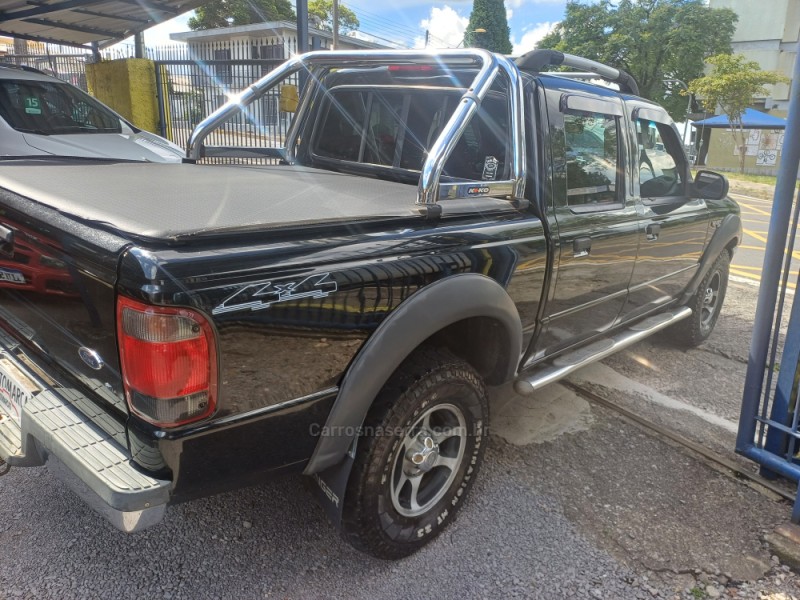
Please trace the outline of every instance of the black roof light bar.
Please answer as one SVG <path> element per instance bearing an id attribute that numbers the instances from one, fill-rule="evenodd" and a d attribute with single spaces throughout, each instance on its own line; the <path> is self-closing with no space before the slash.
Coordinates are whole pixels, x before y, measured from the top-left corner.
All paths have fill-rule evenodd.
<path id="1" fill-rule="evenodd" d="M 621 92 L 639 95 L 638 84 L 632 76 L 624 71 L 592 60 L 550 49 L 537 49 L 529 52 L 515 59 L 516 66 L 523 71 L 540 73 L 546 66 L 564 66 L 586 72 L 578 74 L 563 73 L 568 77 L 572 76 L 583 78 L 597 77 L 618 84 Z"/>

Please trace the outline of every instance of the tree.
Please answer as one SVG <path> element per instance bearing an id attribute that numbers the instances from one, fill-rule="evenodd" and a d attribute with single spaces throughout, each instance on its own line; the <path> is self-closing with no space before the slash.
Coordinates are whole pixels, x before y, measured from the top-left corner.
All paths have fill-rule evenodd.
<path id="1" fill-rule="evenodd" d="M 509 54 L 513 51 L 510 39 L 510 29 L 507 22 L 506 11 L 503 0 L 475 0 L 464 39 L 464 46 L 469 47 L 477 47 L 504 54 Z"/>
<path id="2" fill-rule="evenodd" d="M 742 119 L 745 109 L 751 105 L 755 96 L 767 96 L 769 92 L 764 86 L 769 84 L 788 83 L 789 79 L 777 73 L 761 70 L 757 62 L 747 60 L 742 54 L 732 55 L 721 54 L 708 58 L 706 62 L 713 67 L 711 73 L 695 80 L 689 86 L 689 92 L 702 97 L 707 110 L 714 112 L 718 105 L 728 117 L 731 127 L 730 131 L 739 154 L 740 172 L 744 172 L 746 149 L 746 139 Z"/>
<path id="3" fill-rule="evenodd" d="M 580 4 L 572 0 L 566 6 L 565 18 L 553 31 L 540 41 L 538 48 L 551 48 L 589 58 L 625 70 L 636 79 L 642 96 L 662 104 L 677 121 L 685 119 L 686 101 L 664 79 L 679 79 L 687 83 L 703 75 L 705 59 L 716 54 L 731 53 L 730 43 L 737 19 L 736 14 L 729 9 L 713 9 L 706 6 L 702 0 L 621 0 L 613 3 L 609 0 L 603 0 L 596 4 Z"/>
<path id="4" fill-rule="evenodd" d="M 333 0 L 310 0 L 308 4 L 308 10 L 309 16 L 313 16 L 319 18 L 322 24 L 323 29 L 330 31 L 333 29 L 333 21 L 332 17 L 333 9 Z M 340 3 L 338 8 L 339 14 L 339 30 L 345 32 L 359 29 L 360 23 L 356 15 L 352 10 Z"/>
<path id="5" fill-rule="evenodd" d="M 201 30 L 279 20 L 292 20 L 296 19 L 292 4 L 287 0 L 211 0 L 196 9 L 196 15 L 189 19 L 188 25 L 191 30 Z"/>

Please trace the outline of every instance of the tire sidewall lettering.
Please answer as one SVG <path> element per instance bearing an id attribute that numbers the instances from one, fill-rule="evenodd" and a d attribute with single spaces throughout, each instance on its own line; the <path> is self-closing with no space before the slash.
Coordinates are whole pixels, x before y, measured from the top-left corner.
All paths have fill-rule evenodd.
<path id="1" fill-rule="evenodd" d="M 442 498 L 437 505 L 425 514 L 415 518 L 408 518 L 398 514 L 391 508 L 390 481 L 398 447 L 402 441 L 399 437 L 392 441 L 380 479 L 383 494 L 386 498 L 387 513 L 383 515 L 404 528 L 416 521 L 419 525 L 413 529 L 412 538 L 418 540 L 437 534 L 439 530 L 447 525 L 455 513 L 454 509 L 464 497 L 474 478 L 473 475 L 479 463 L 482 452 L 484 429 L 484 420 L 481 416 L 480 409 L 476 411 L 474 406 L 466 405 L 462 401 L 442 395 L 438 392 L 434 391 L 413 410 L 404 423 L 403 429 L 406 430 L 413 425 L 421 414 L 436 404 L 455 403 L 459 406 L 468 422 L 467 427 L 472 433 L 466 437 L 468 447 L 459 469 L 463 472 L 449 493 Z"/>

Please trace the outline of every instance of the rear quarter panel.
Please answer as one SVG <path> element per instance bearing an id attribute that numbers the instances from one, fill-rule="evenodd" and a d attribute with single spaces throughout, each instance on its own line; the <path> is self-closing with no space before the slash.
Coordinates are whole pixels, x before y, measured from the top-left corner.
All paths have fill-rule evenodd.
<path id="1" fill-rule="evenodd" d="M 542 292 L 546 247 L 540 221 L 530 214 L 511 211 L 489 217 L 461 217 L 432 222 L 421 219 L 407 221 L 287 234 L 202 245 L 131 251 L 124 257 L 119 291 L 154 303 L 188 305 L 200 310 L 211 318 L 218 334 L 221 392 L 215 416 L 204 424 L 160 433 L 132 417 L 130 429 L 133 452 L 151 468 L 168 467 L 176 474 L 175 496 L 208 494 L 212 479 L 214 491 L 287 465 L 300 469 L 313 453 L 318 426 L 324 424 L 345 370 L 367 339 L 385 317 L 425 285 L 457 273 L 483 273 L 505 286 L 531 331 Z M 437 331 L 436 323 L 430 323 L 431 335 Z"/>

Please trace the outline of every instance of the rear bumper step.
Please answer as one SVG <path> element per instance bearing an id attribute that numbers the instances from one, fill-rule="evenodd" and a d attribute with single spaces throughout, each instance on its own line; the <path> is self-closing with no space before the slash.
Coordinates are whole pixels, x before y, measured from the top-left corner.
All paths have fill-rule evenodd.
<path id="1" fill-rule="evenodd" d="M 168 500 L 171 482 L 154 478 L 142 473 L 135 468 L 126 452 L 112 437 L 93 425 L 55 390 L 50 389 L 16 361 L 11 352 L 3 352 L 4 356 L 44 389 L 31 398 L 23 408 L 20 425 L 8 417 L 0 418 L 0 458 L 13 466 L 30 466 L 44 464 L 96 510 L 111 521 L 118 529 L 128 532 L 138 531 L 156 523 L 162 519 Z M 75 390 L 64 390 L 68 397 L 80 396 Z"/>
<path id="2" fill-rule="evenodd" d="M 569 353 L 557 357 L 550 364 L 540 367 L 531 373 L 522 376 L 515 381 L 514 387 L 517 393 L 524 395 L 529 395 L 541 388 L 562 378 L 587 365 L 605 358 L 624 348 L 640 341 L 654 333 L 690 316 L 693 311 L 688 307 L 683 307 L 649 317 L 614 335 L 594 342 L 586 346 Z"/>

